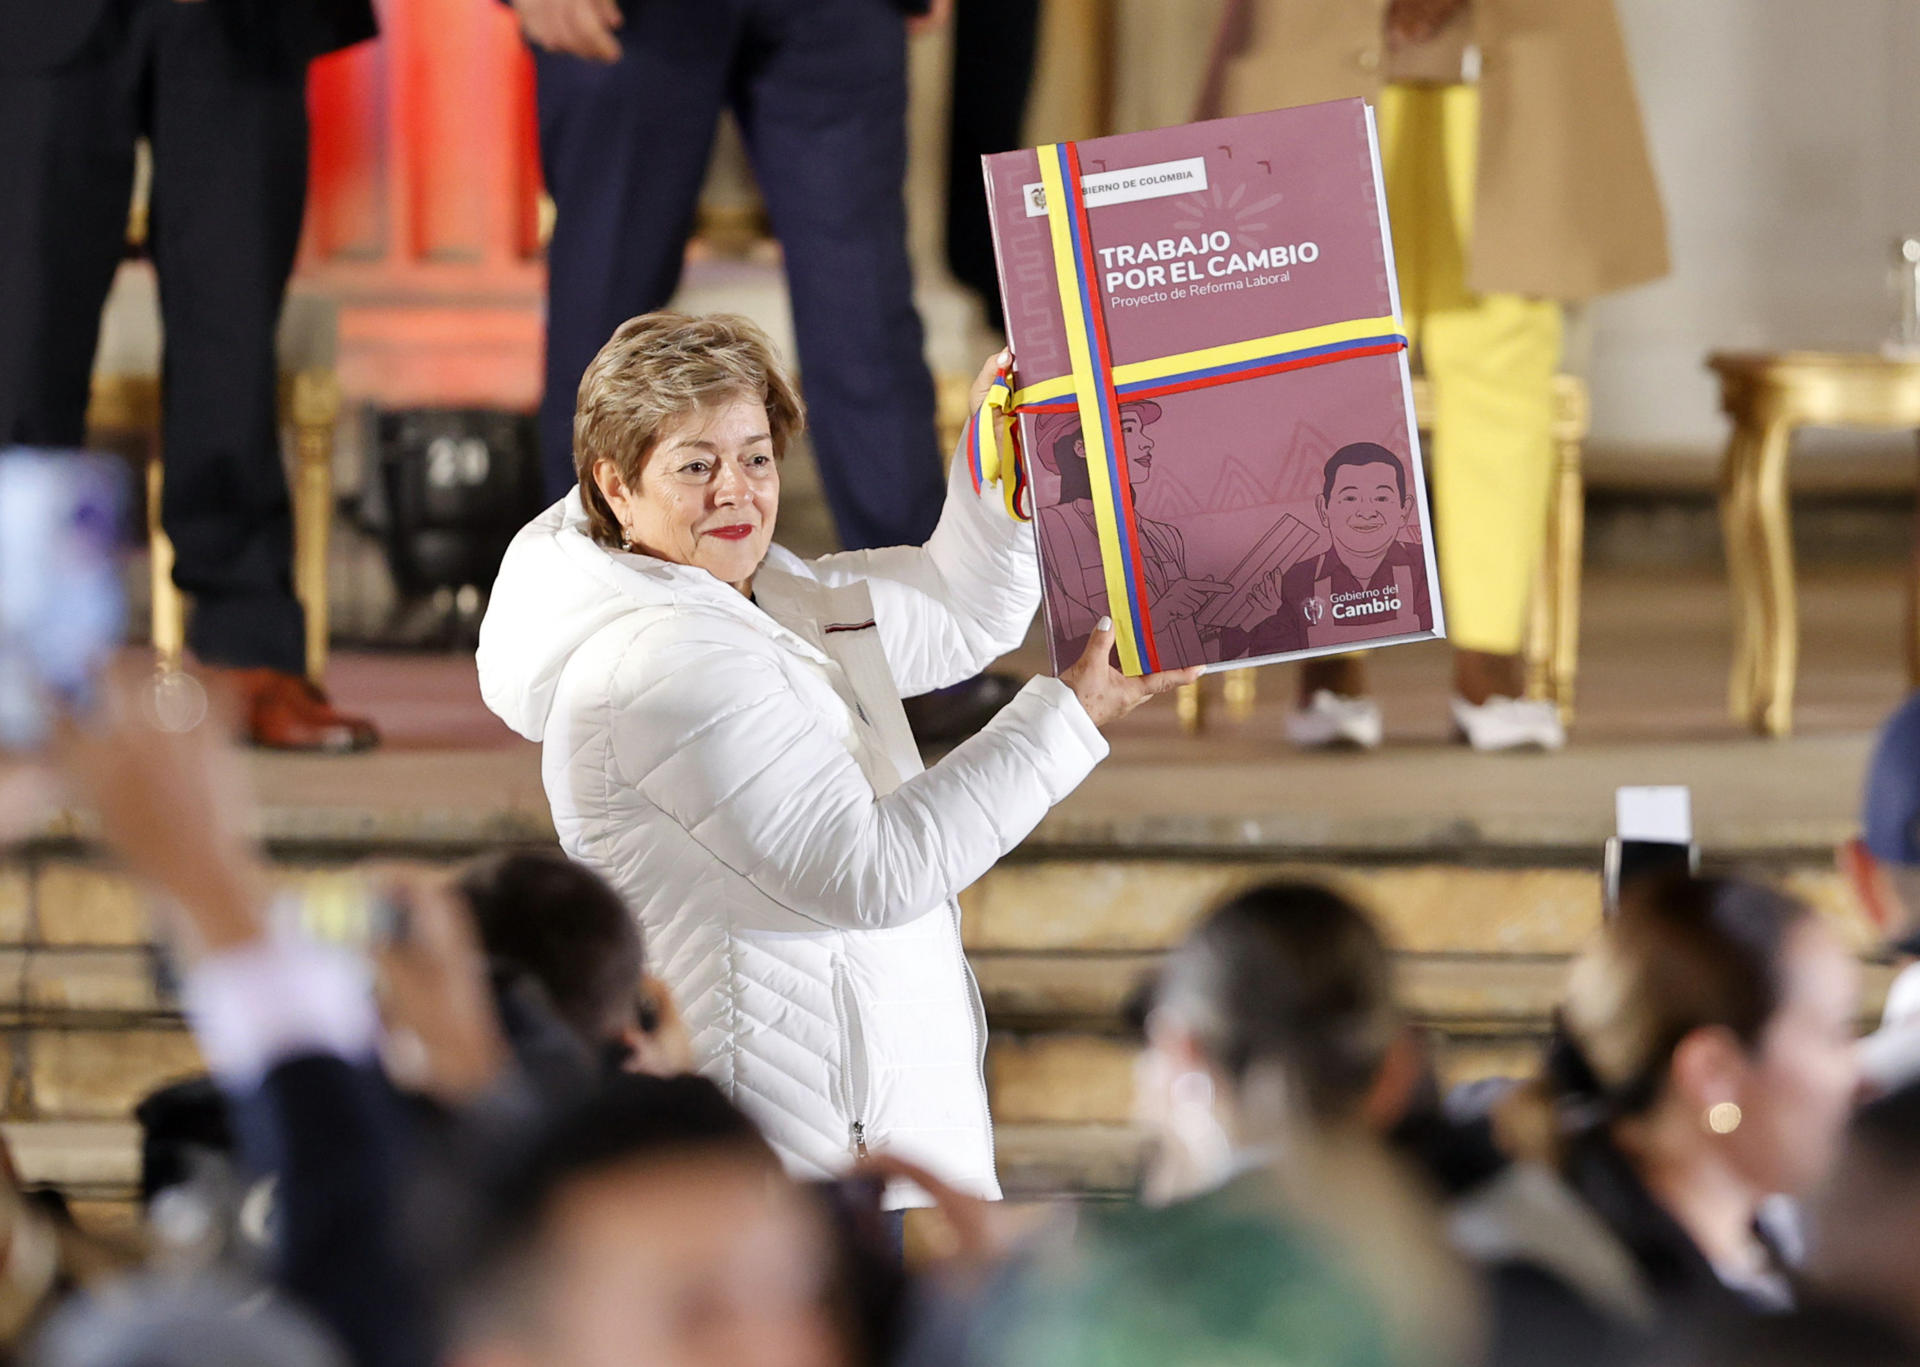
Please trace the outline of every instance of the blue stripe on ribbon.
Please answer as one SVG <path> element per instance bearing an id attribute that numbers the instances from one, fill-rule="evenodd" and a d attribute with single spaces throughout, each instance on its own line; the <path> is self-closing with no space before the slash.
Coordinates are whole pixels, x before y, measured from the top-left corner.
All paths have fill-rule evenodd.
<path id="1" fill-rule="evenodd" d="M 1406 336 L 1398 334 L 1386 334 L 1381 336 L 1346 340 L 1167 375 L 1130 381 L 1116 386 L 1122 395 L 1132 395 L 1144 390 L 1154 390 L 1199 380 L 1255 370 L 1280 363 L 1393 344 L 1403 348 L 1407 345 Z"/>
<path id="2" fill-rule="evenodd" d="M 1067 143 L 1056 146 L 1062 183 L 1069 193 L 1067 220 L 1074 251 L 1082 319 L 1103 412 L 1103 458 L 1107 465 L 1116 513 L 1131 506 L 1130 481 L 1119 457 L 1118 398 L 1112 385 L 1110 359 L 1105 352 L 1095 314 L 1090 284 L 1091 246 L 1081 231 L 1081 186 Z M 1154 652 L 1137 599 L 1139 581 L 1134 562 L 1134 539 L 1136 531 L 1131 517 L 1117 517 L 1124 579 L 1127 587 L 1127 609 L 1144 672 L 1149 672 L 1148 660 Z M 1124 499 L 1120 492 L 1125 480 L 1128 493 Z"/>

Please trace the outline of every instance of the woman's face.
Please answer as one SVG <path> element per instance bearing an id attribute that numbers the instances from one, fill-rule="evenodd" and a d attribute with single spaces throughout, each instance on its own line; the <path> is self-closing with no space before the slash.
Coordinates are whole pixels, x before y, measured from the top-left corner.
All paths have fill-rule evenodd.
<path id="1" fill-rule="evenodd" d="M 538 1272 L 540 1291 L 529 1334 L 511 1353 L 479 1358 L 470 1367 L 845 1367 L 852 1359 L 835 1311 L 830 1239 L 817 1210 L 791 1183 L 757 1163 L 706 1155 L 635 1163 L 577 1181 L 555 1200 Z"/>
<path id="2" fill-rule="evenodd" d="M 772 540 L 779 501 L 779 472 L 764 403 L 755 398 L 740 398 L 696 412 L 667 430 L 649 453 L 633 486 L 624 483 L 610 460 L 601 460 L 593 470 L 596 482 L 633 549 L 665 561 L 699 567 L 745 593 Z"/>
<path id="3" fill-rule="evenodd" d="M 1858 964 L 1831 929 L 1811 916 L 1794 930 L 1788 942 L 1781 1005 L 1763 1035 L 1734 1099 L 1741 1108 L 1741 1124 L 1724 1139 L 1727 1158 L 1753 1188 L 1766 1193 L 1804 1194 L 1826 1175 L 1836 1156 L 1856 1089 L 1855 1038 L 1860 989 Z"/>

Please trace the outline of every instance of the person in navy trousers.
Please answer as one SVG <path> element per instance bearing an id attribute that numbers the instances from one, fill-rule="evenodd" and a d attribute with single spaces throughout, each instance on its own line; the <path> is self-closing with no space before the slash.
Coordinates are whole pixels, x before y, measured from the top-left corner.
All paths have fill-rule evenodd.
<path id="1" fill-rule="evenodd" d="M 306 71 L 312 59 L 373 37 L 377 20 L 370 0 L 0 0 L 0 446 L 81 447 L 102 310 L 123 256 L 139 140 L 151 147 L 149 251 L 157 278 L 164 345 L 161 428 L 165 477 L 160 520 L 175 549 L 174 581 L 193 601 L 186 644 L 201 665 L 221 670 L 247 736 L 263 747 L 336 753 L 363 750 L 379 739 L 371 721 L 342 713 L 305 675 L 305 620 L 292 586 L 292 515 L 276 416 L 276 328 L 299 241 L 307 187 Z"/>

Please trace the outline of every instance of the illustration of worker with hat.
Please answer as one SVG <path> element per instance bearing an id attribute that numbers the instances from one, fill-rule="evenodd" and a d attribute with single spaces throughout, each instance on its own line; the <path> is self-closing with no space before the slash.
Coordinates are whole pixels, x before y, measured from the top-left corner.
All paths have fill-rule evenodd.
<path id="1" fill-rule="evenodd" d="M 1110 611 L 1084 440 L 1078 413 L 1041 414 L 1034 426 L 1038 460 L 1061 481 L 1058 502 L 1040 508 L 1038 518 L 1052 627 L 1062 659 L 1076 659 L 1096 621 Z M 1179 528 L 1138 513 L 1138 499 L 1153 472 L 1155 444 L 1148 428 L 1162 417 L 1161 405 L 1151 400 L 1124 401 L 1120 410 L 1121 435 L 1135 507 L 1135 522 L 1150 615 L 1160 647 L 1181 662 L 1198 662 L 1205 658 L 1196 614 L 1217 595 L 1230 591 L 1231 585 L 1188 577 L 1184 539 Z"/>

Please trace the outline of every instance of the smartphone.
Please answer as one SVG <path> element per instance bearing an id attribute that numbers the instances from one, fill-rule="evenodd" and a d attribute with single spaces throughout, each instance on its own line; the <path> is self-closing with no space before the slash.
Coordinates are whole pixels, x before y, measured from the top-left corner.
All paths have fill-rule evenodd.
<path id="1" fill-rule="evenodd" d="M 1673 872 L 1698 873 L 1699 849 L 1693 838 L 1690 790 L 1683 786 L 1620 787 L 1616 792 L 1616 833 L 1607 843 L 1604 862 L 1604 907 L 1609 915 L 1618 909 L 1622 889 L 1638 879 Z"/>
<path id="2" fill-rule="evenodd" d="M 122 638 L 126 613 L 121 562 L 122 537 L 128 503 L 128 468 L 116 457 L 73 451 L 13 447 L 0 449 L 0 747 L 28 751 L 45 743 L 56 711 L 83 711 L 90 706 L 100 669 Z"/>
<path id="3" fill-rule="evenodd" d="M 282 930 L 295 931 L 311 939 L 366 955 L 409 940 L 412 928 L 410 908 L 358 870 L 313 873 L 301 878 L 297 896 L 280 902 L 276 911 Z"/>

